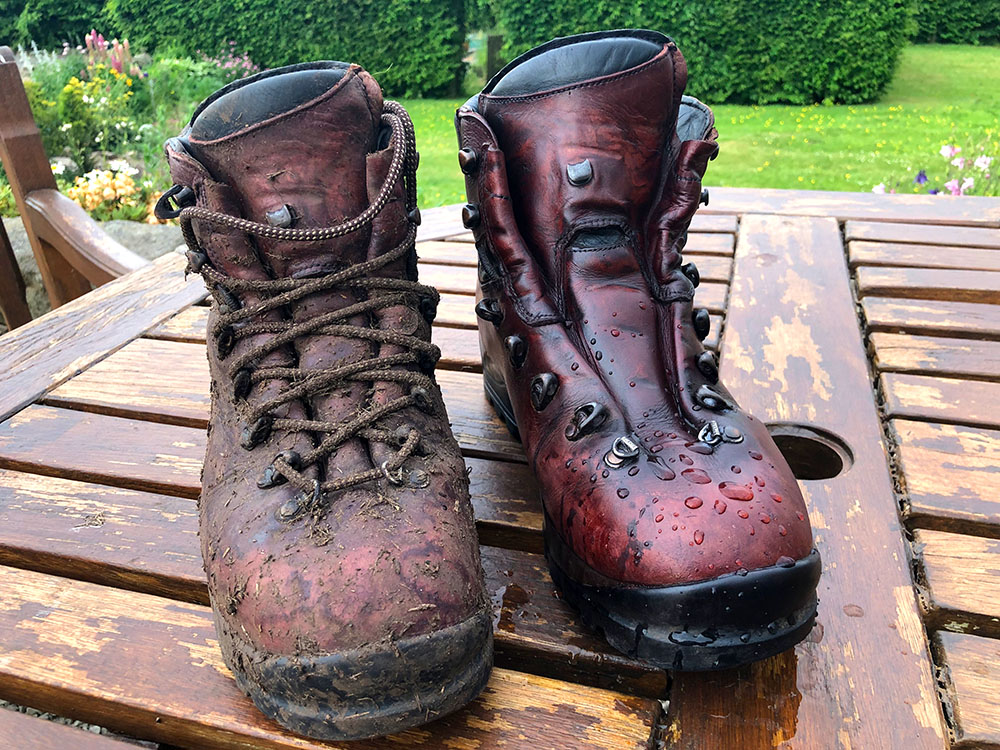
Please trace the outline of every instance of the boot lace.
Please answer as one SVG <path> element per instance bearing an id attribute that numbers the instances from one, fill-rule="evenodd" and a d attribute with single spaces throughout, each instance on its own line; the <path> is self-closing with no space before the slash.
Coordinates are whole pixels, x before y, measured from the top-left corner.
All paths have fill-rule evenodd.
<path id="1" fill-rule="evenodd" d="M 248 451 L 261 442 L 275 429 L 312 432 L 323 436 L 309 452 L 281 451 L 258 482 L 262 488 L 289 482 L 315 503 L 324 495 L 384 477 L 393 485 L 407 484 L 402 467 L 421 442 L 420 430 L 404 426 L 392 431 L 378 425 L 384 418 L 412 406 L 433 414 L 437 407 L 437 386 L 430 374 L 440 355 L 438 347 L 416 336 L 392 330 L 352 325 L 349 319 L 391 307 L 406 306 L 432 318 L 440 296 L 434 288 L 408 280 L 375 276 L 376 271 L 413 254 L 419 217 L 416 207 L 416 147 L 413 126 L 405 109 L 396 102 L 385 101 L 381 121 L 391 129 L 393 154 L 387 177 L 375 200 L 359 215 L 340 224 L 323 228 L 285 228 L 260 223 L 199 207 L 186 207 L 178 214 L 185 239 L 192 252 L 192 269 L 200 273 L 218 304 L 219 315 L 210 335 L 216 340 L 221 358 L 226 359 L 240 339 L 269 333 L 267 340 L 232 359 L 227 368 L 237 394 L 247 394 L 253 385 L 277 379 L 287 384 L 277 395 L 248 406 L 245 415 L 247 424 L 240 441 Z M 372 222 L 387 203 L 400 179 L 404 182 L 405 204 L 410 223 L 404 242 L 382 255 L 324 276 L 299 279 L 248 280 L 233 278 L 211 267 L 191 225 L 194 220 L 229 227 L 255 236 L 285 241 L 324 241 L 349 234 Z M 364 408 L 343 421 L 279 418 L 273 412 L 283 404 L 321 393 L 350 382 L 392 382 L 409 385 L 409 393 L 380 405 Z M 255 367 L 256 361 L 306 335 L 331 335 L 398 347 L 400 353 L 372 357 L 329 368 Z M 325 460 L 342 444 L 355 437 L 397 447 L 395 452 L 378 467 L 323 481 L 311 478 L 306 469 Z M 261 320 L 261 316 L 312 295 L 339 289 L 360 292 L 364 300 L 300 322 Z M 426 473 L 412 472 L 408 483 L 426 485 Z M 252 293 L 258 301 L 244 307 L 239 300 L 244 293 Z"/>

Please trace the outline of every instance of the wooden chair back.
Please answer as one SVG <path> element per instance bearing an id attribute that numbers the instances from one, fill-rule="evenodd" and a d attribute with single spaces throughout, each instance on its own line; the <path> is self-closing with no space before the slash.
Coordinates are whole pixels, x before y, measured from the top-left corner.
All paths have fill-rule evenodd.
<path id="1" fill-rule="evenodd" d="M 109 237 L 80 206 L 59 192 L 12 51 L 7 47 L 0 47 L 0 157 L 52 306 L 57 307 L 87 292 L 92 288 L 145 265 L 146 261 Z M 24 284 L 5 232 L 0 238 L 0 305 L 8 327 L 13 328 L 30 318 L 24 298 Z"/>

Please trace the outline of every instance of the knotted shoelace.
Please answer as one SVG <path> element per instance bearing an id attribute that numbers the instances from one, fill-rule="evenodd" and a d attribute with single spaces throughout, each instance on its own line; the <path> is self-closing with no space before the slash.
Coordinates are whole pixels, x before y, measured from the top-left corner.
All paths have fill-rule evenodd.
<path id="1" fill-rule="evenodd" d="M 310 432 L 323 435 L 314 448 L 302 454 L 292 451 L 281 451 L 258 483 L 264 488 L 287 482 L 300 489 L 310 502 L 318 502 L 322 496 L 383 477 L 397 485 L 408 483 L 401 467 L 420 445 L 421 433 L 411 426 L 388 431 L 378 424 L 388 416 L 412 406 L 433 414 L 437 387 L 430 375 L 441 353 L 437 346 L 416 336 L 392 330 L 352 325 L 349 319 L 359 315 L 369 316 L 388 307 L 405 306 L 431 319 L 440 297 L 435 289 L 411 280 L 381 277 L 373 274 L 413 253 L 416 237 L 416 146 L 412 123 L 403 106 L 386 100 L 381 121 L 392 129 L 393 155 L 385 182 L 373 202 L 359 215 L 339 225 L 322 228 L 288 228 L 259 223 L 198 207 L 186 207 L 178 214 L 187 245 L 202 258 L 198 269 L 218 304 L 219 317 L 210 334 L 217 340 L 221 357 L 225 360 L 240 339 L 267 333 L 267 340 L 234 358 L 227 366 L 237 395 L 248 393 L 253 385 L 277 379 L 287 384 L 277 395 L 248 406 L 242 444 L 250 450 L 275 429 Z M 246 280 L 231 277 L 212 268 L 194 233 L 193 220 L 220 225 L 261 237 L 282 241 L 324 241 L 349 234 L 372 222 L 386 205 L 400 180 L 404 181 L 405 205 L 410 224 L 405 240 L 387 253 L 328 275 L 301 279 Z M 392 382 L 409 385 L 409 393 L 380 405 L 360 409 L 346 421 L 276 418 L 274 411 L 284 404 L 319 394 L 349 382 Z M 400 348 L 400 353 L 372 357 L 329 368 L 257 367 L 257 361 L 307 335 L 331 335 Z M 355 437 L 397 447 L 396 451 L 380 466 L 322 482 L 307 475 L 307 468 L 324 461 L 343 443 Z M 262 316 L 315 294 L 340 289 L 360 292 L 364 300 L 299 322 L 261 320 Z M 243 307 L 240 298 L 248 292 L 259 300 Z M 426 475 L 418 471 L 412 483 L 426 484 Z"/>

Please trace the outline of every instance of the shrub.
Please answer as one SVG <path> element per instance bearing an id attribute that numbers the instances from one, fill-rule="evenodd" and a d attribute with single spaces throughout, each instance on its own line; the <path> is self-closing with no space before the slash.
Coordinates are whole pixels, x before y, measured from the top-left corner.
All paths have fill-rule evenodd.
<path id="1" fill-rule="evenodd" d="M 906 38 L 909 0 L 857 0 L 847 3 L 800 0 L 774 0 L 765 4 L 755 0 L 707 0 L 698 4 L 680 0 L 650 0 L 644 3 L 620 3 L 613 0 L 566 0 L 558 4 L 545 0 L 499 0 L 494 10 L 507 38 L 505 53 L 508 58 L 550 38 L 589 30 L 633 27 L 658 29 L 675 39 L 689 63 L 688 93 L 711 102 L 804 104 L 824 101 L 852 103 L 874 100 L 890 81 Z"/>
<path id="2" fill-rule="evenodd" d="M 0 0 L 0 46 L 8 46 L 13 48 L 18 42 L 16 27 L 17 21 L 24 7 L 25 0 Z"/>
<path id="3" fill-rule="evenodd" d="M 246 52 L 255 63 L 267 68 L 312 59 L 337 59 L 360 63 L 373 73 L 389 94 L 399 96 L 439 96 L 456 92 L 461 80 L 465 9 L 465 0 L 361 0 L 351 3 L 328 0 L 215 0 L 209 3 L 195 3 L 184 0 L 108 0 L 107 10 L 117 27 L 134 45 L 196 57 L 230 49 L 238 53 Z"/>
<path id="4" fill-rule="evenodd" d="M 23 8 L 16 22 L 16 36 L 19 43 L 27 44 L 34 41 L 42 49 L 52 49 L 61 48 L 63 44 L 78 41 L 85 32 L 101 22 L 104 0 L 28 0 L 22 3 Z"/>
<path id="5" fill-rule="evenodd" d="M 1000 0 L 917 0 L 916 9 L 917 41 L 925 42 L 958 43 L 985 45 L 1000 43 Z"/>

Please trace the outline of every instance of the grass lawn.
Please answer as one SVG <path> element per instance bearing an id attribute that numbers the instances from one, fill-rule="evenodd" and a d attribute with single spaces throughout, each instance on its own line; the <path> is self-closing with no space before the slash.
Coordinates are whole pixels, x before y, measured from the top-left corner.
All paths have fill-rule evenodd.
<path id="1" fill-rule="evenodd" d="M 896 76 L 882 99 L 873 105 L 796 107 L 775 105 L 762 107 L 723 105 L 715 107 L 721 154 L 710 166 L 706 181 L 708 185 L 865 191 L 882 182 L 900 192 L 922 191 L 911 182 L 918 170 L 925 169 L 933 184 L 940 182 L 948 163 L 938 152 L 944 143 L 958 143 L 967 153 L 984 145 L 988 154 L 1000 157 L 1000 48 L 951 45 L 922 45 L 905 48 Z M 462 100 L 413 100 L 404 102 L 414 120 L 421 160 L 418 178 L 421 206 L 434 206 L 464 201 L 464 184 L 457 165 L 453 116 Z"/>

